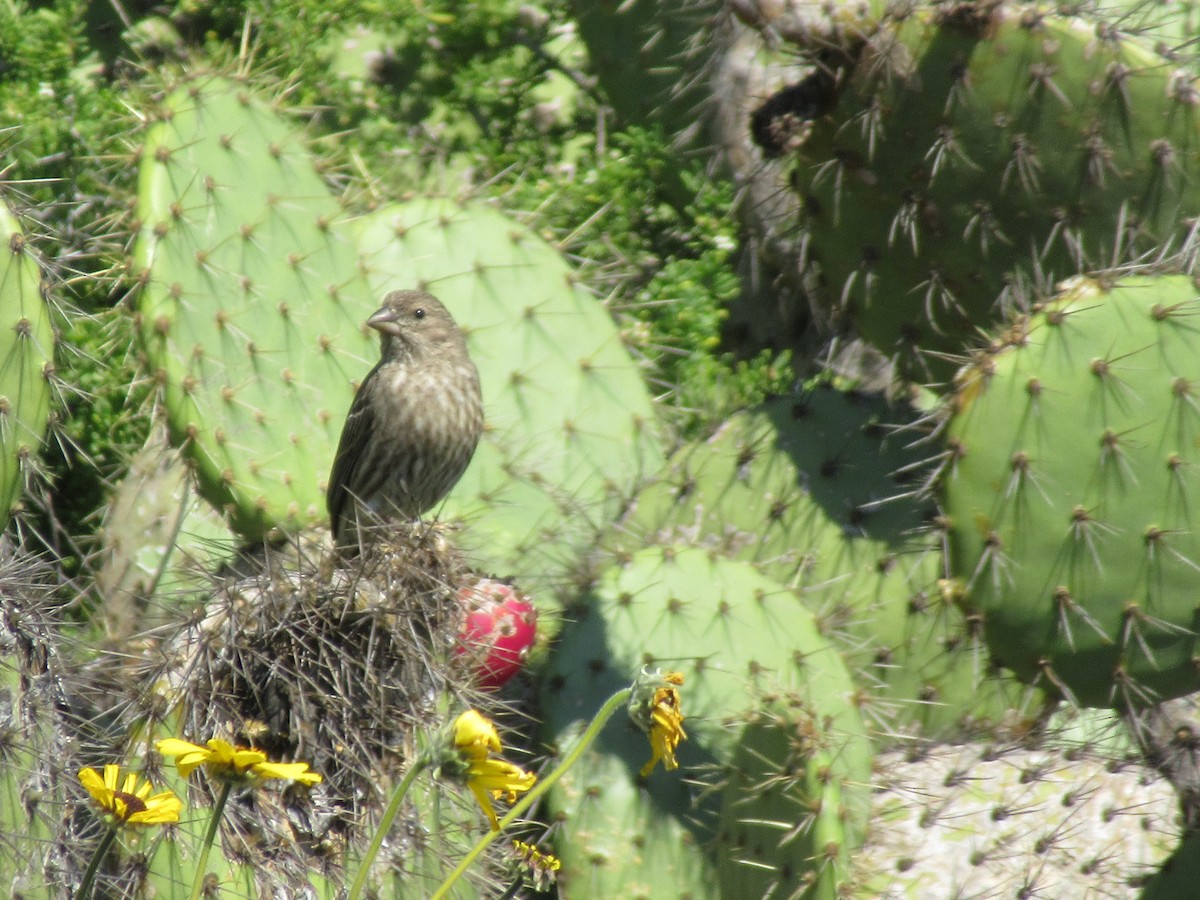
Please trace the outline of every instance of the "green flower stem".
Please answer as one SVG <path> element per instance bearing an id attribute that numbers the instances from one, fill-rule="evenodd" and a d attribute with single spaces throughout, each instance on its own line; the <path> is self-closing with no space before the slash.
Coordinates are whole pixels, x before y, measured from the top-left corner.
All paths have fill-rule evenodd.
<path id="1" fill-rule="evenodd" d="M 232 788 L 232 781 L 227 779 L 222 781 L 221 790 L 214 805 L 212 815 L 197 862 L 196 873 L 189 900 L 198 900 L 203 890 L 206 874 L 207 861 L 217 833 L 223 812 Z"/>
<path id="2" fill-rule="evenodd" d="M 90 860 L 78 890 L 74 896 L 76 900 L 87 900 L 92 894 L 93 885 L 101 862 L 108 853 L 116 837 L 118 829 L 116 826 L 110 826 L 98 845 Z"/>
<path id="3" fill-rule="evenodd" d="M 627 703 L 632 693 L 631 689 L 625 688 L 613 695 L 598 712 L 587 728 L 559 765 L 522 797 L 499 822 L 499 831 L 488 831 L 461 861 L 432 896 L 431 900 L 442 900 L 457 880 L 504 829 L 527 811 L 569 770 L 576 764 L 615 712 Z"/>
<path id="4" fill-rule="evenodd" d="M 348 900 L 357 900 L 365 885 L 370 868 L 381 847 L 417 774 L 429 765 L 428 755 L 423 755 L 414 762 L 394 791 L 386 808 L 371 842 L 364 855 L 348 894 Z"/>

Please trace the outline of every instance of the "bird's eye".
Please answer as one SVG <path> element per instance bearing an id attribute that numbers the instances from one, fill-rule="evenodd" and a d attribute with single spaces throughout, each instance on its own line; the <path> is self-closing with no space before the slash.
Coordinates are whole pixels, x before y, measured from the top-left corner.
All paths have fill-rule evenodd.
<path id="1" fill-rule="evenodd" d="M 416 308 L 414 311 L 414 318 L 421 319 L 425 317 L 426 313 L 425 308 Z"/>

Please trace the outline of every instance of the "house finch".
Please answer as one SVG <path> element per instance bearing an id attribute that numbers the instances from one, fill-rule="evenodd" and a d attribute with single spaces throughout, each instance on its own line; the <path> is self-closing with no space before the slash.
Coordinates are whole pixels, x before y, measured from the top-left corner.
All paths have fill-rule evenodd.
<path id="1" fill-rule="evenodd" d="M 477 371 L 470 358 L 462 332 L 441 302 L 425 291 L 391 291 L 366 323 L 381 333 L 381 359 L 362 382 L 346 419 L 331 472 L 326 497 L 335 545 L 346 550 L 363 544 L 362 529 L 386 517 L 416 518 L 439 502 L 462 476 L 476 448 L 483 424 L 482 400 Z"/>

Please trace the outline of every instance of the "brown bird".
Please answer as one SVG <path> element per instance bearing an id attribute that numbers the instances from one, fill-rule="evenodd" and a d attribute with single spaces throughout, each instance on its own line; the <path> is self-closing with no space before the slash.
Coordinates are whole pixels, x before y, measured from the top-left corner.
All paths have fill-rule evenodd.
<path id="1" fill-rule="evenodd" d="M 349 550 L 364 545 L 364 530 L 386 518 L 416 518 L 442 500 L 461 477 L 474 453 L 483 425 L 482 399 L 477 370 L 470 358 L 462 331 L 440 301 L 427 292 L 406 290 L 390 292 L 366 324 L 381 333 L 381 358 L 359 387 L 344 426 L 329 479 L 326 500 L 336 547 Z"/>

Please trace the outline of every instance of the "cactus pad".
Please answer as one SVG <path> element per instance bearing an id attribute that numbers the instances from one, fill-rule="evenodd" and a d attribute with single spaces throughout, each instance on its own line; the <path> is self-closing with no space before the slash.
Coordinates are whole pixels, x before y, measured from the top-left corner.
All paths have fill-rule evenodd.
<path id="1" fill-rule="evenodd" d="M 0 314 L 4 318 L 0 330 L 0 528 L 6 523 L 22 492 L 24 460 L 38 453 L 49 415 L 50 397 L 49 376 L 53 370 L 54 336 L 48 309 L 41 292 L 41 275 L 17 219 L 0 204 L 0 235 L 4 248 L 0 263 Z"/>
<path id="2" fill-rule="evenodd" d="M 1011 331 L 1010 344 L 961 374 L 949 427 L 950 457 L 941 490 L 950 522 L 951 569 L 964 586 L 967 603 L 982 616 L 985 635 L 994 657 L 1023 677 L 1086 705 L 1134 706 L 1198 690 L 1196 585 L 1200 574 L 1200 487 L 1190 475 L 1200 461 L 1200 414 L 1194 397 L 1200 385 L 1200 338 L 1195 327 L 1200 304 L 1195 284 L 1184 276 L 1130 277 L 1111 285 L 1080 278 L 1049 306 Z"/>
<path id="3" fill-rule="evenodd" d="M 846 657 L 862 689 L 863 713 L 882 735 L 917 732 L 926 737 L 943 737 L 1000 723 L 1027 703 L 1019 684 L 988 668 L 979 635 L 939 584 L 944 565 L 934 534 L 924 526 L 932 511 L 909 498 L 920 486 L 932 449 L 924 443 L 912 409 L 877 398 L 820 384 L 791 396 L 773 399 L 756 410 L 731 418 L 710 440 L 683 447 L 670 461 L 664 476 L 638 494 L 632 512 L 606 541 L 615 554 L 628 554 L 648 542 L 678 541 L 701 545 L 716 553 L 750 562 L 766 575 L 792 588 Z"/>
<path id="4" fill-rule="evenodd" d="M 215 77 L 196 80 L 168 95 L 145 138 L 137 208 L 142 223 L 135 256 L 146 280 L 137 300 L 141 331 L 149 361 L 164 388 L 170 432 L 195 460 L 200 489 L 209 501 L 229 515 L 236 530 L 252 539 L 278 525 L 294 529 L 324 516 L 322 487 L 354 388 L 379 355 L 360 324 L 373 307 L 353 243 L 331 226 L 341 210 L 313 166 L 300 133 L 246 86 Z"/>

